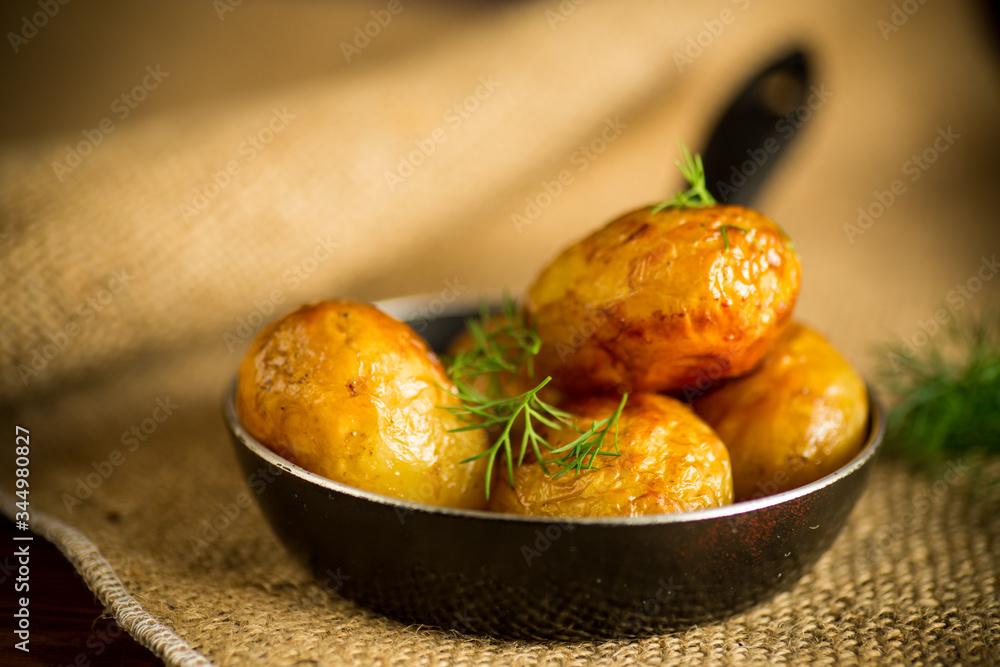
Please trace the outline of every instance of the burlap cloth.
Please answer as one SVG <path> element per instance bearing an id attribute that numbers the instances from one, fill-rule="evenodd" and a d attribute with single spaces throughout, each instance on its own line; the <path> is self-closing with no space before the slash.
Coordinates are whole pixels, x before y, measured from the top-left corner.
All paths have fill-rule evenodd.
<path id="1" fill-rule="evenodd" d="M 645 639 L 586 643 L 510 642 L 397 624 L 339 598 L 287 557 L 255 506 L 240 509 L 219 532 L 209 529 L 245 489 L 220 418 L 220 396 L 246 345 L 246 330 L 309 299 L 340 295 L 368 299 L 424 292 L 446 299 L 525 285 L 557 249 L 615 214 L 661 197 L 680 183 L 672 163 L 678 135 L 698 148 L 726 102 L 748 76 L 795 44 L 810 50 L 821 93 L 757 206 L 783 224 L 797 242 L 806 272 L 797 315 L 819 327 L 869 375 L 876 360 L 872 343 L 903 338 L 920 347 L 933 337 L 936 309 L 959 315 L 998 301 L 995 259 L 1000 243 L 995 204 L 1000 108 L 996 51 L 977 6 L 967 2 L 837 3 L 742 0 L 689 3 L 585 2 L 467 5 L 406 2 L 362 49 L 343 51 L 387 3 L 207 3 L 107 10 L 67 4 L 11 56 L 3 76 L 18 95 L 4 104 L 0 158 L 0 274 L 3 282 L 2 375 L 5 421 L 30 428 L 32 527 L 61 548 L 122 626 L 170 664 L 513 664 L 818 662 L 993 663 L 1000 661 L 999 528 L 994 504 L 975 495 L 962 461 L 937 480 L 884 460 L 839 540 L 792 590 L 729 620 Z M 12 514 L 12 456 L 3 456 L 4 512 Z M 563 169 L 573 178 L 552 201 L 538 197 Z M 607 148 L 587 156 L 578 149 L 602 136 Z M 859 228 L 859 206 L 873 217 Z"/>

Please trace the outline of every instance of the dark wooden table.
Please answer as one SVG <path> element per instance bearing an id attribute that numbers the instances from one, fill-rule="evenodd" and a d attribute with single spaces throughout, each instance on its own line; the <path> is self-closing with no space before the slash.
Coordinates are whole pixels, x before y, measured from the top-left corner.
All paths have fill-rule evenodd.
<path id="1" fill-rule="evenodd" d="M 122 665 L 131 666 L 164 665 L 162 661 L 136 642 L 110 618 L 103 616 L 103 607 L 58 549 L 36 534 L 31 542 L 15 542 L 13 537 L 26 535 L 5 517 L 0 517 L 0 613 L 3 619 L 1 636 L 0 665 L 34 665 L 86 667 L 100 665 Z M 28 653 L 15 649 L 14 644 L 19 641 L 14 634 L 16 602 L 22 596 L 29 597 L 30 640 Z M 20 544 L 30 544 L 29 592 L 15 592 L 18 565 L 14 551 Z"/>

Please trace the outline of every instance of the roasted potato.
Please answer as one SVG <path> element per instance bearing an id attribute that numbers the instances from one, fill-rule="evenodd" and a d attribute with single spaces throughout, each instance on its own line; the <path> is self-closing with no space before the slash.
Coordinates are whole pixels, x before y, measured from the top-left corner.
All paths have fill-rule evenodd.
<path id="1" fill-rule="evenodd" d="M 510 486 L 507 469 L 497 473 L 489 506 L 491 510 L 519 514 L 566 517 L 626 516 L 680 512 L 730 504 L 733 498 L 732 479 L 728 452 L 717 435 L 684 404 L 671 398 L 651 393 L 630 395 L 619 419 L 617 440 L 620 456 L 597 456 L 593 461 L 594 469 L 567 472 L 558 478 L 552 476 L 558 467 L 549 462 L 549 473 L 544 472 L 537 460 L 528 460 L 514 469 L 514 487 Z M 619 406 L 620 397 L 605 396 L 582 399 L 564 407 L 579 417 L 578 426 L 585 429 L 594 421 L 610 417 Z M 570 442 L 579 434 L 569 428 L 556 431 L 546 428 L 544 434 L 555 448 Z M 603 450 L 613 451 L 614 442 L 609 433 Z M 555 456 L 546 454 L 546 461 Z"/>
<path id="2" fill-rule="evenodd" d="M 758 369 L 746 376 L 729 382 L 695 401 L 695 410 L 719 435 L 728 448 L 732 461 L 735 494 L 738 501 L 763 496 L 798 487 L 827 475 L 846 464 L 859 452 L 866 438 L 868 399 L 865 383 L 847 361 L 819 333 L 793 322 L 781 335 Z"/>
<path id="3" fill-rule="evenodd" d="M 565 250 L 542 272 L 529 290 L 525 310 L 544 343 L 537 360 L 541 376 L 550 374 L 562 390 L 583 394 L 599 391 L 675 390 L 696 382 L 710 371 L 713 378 L 738 376 L 752 370 L 789 320 L 799 289 L 801 266 L 788 238 L 776 224 L 763 215 L 744 207 L 715 205 L 703 208 L 667 208 L 656 214 L 648 207 L 626 214 Z"/>
<path id="4" fill-rule="evenodd" d="M 368 305 L 339 300 L 305 306 L 260 331 L 239 368 L 236 400 L 238 413 L 245 429 L 271 449 L 308 470 L 338 482 L 385 495 L 447 507 L 482 508 L 485 504 L 485 461 L 460 463 L 486 449 L 486 436 L 482 431 L 450 432 L 461 424 L 444 406 L 458 405 L 458 400 L 445 390 L 452 386 L 438 360 L 412 328 Z"/>

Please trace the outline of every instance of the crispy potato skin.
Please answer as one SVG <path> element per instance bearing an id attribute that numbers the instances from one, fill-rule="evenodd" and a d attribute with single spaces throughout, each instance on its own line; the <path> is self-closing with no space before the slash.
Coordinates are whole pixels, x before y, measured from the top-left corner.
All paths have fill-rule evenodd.
<path id="1" fill-rule="evenodd" d="M 729 382 L 695 402 L 695 409 L 716 431 L 729 448 L 732 461 L 735 493 L 739 501 L 799 487 L 833 472 L 849 462 L 862 448 L 866 435 L 868 400 L 866 387 L 862 379 L 844 358 L 819 334 L 797 323 L 792 323 L 782 334 L 759 368 L 747 376 Z"/>
<path id="2" fill-rule="evenodd" d="M 739 376 L 755 366 L 789 320 L 800 285 L 800 263 L 786 236 L 772 220 L 743 206 L 719 206 L 696 209 L 668 208 L 654 215 L 649 207 L 628 213 L 565 250 L 539 276 L 529 290 L 525 309 L 544 343 L 537 360 L 541 375 L 551 374 L 560 388 L 580 394 L 602 391 L 676 390 L 696 382 L 711 371 L 713 378 Z M 730 245 L 726 250 L 723 230 Z"/>
<path id="3" fill-rule="evenodd" d="M 680 512 L 730 504 L 733 498 L 731 469 L 728 452 L 717 435 L 685 405 L 671 398 L 650 393 L 630 395 L 619 421 L 618 442 L 620 456 L 599 456 L 594 459 L 595 469 L 581 471 L 579 475 L 569 472 L 556 479 L 545 473 L 536 461 L 526 461 L 514 470 L 514 488 L 510 486 L 506 470 L 499 471 L 490 501 L 490 510 L 519 514 L 565 517 L 632 516 Z M 620 397 L 604 396 L 584 399 L 564 407 L 580 417 L 579 426 L 586 429 L 594 420 L 610 417 L 619 405 Z M 553 446 L 570 443 L 576 436 L 576 432 L 546 430 L 545 435 Z"/>
<path id="4" fill-rule="evenodd" d="M 269 448 L 306 469 L 330 479 L 376 493 L 440 506 L 481 509 L 485 504 L 485 461 L 459 463 L 486 449 L 486 436 L 482 431 L 448 432 L 460 425 L 451 413 L 437 406 L 458 405 L 458 401 L 441 387 L 452 387 L 439 361 L 413 330 L 370 305 L 333 300 L 302 307 L 261 331 L 238 369 L 237 411 L 245 428 Z"/>

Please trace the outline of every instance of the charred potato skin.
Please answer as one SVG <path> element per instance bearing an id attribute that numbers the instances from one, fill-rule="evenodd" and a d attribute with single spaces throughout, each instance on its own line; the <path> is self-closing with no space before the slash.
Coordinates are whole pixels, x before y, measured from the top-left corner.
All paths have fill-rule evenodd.
<path id="1" fill-rule="evenodd" d="M 796 488 L 829 474 L 847 464 L 861 450 L 867 434 L 868 400 L 866 385 L 849 363 L 818 333 L 798 323 L 792 323 L 786 328 L 759 368 L 745 377 L 731 381 L 694 402 L 696 411 L 718 433 L 729 449 L 732 461 L 735 493 L 738 500 L 746 500 Z"/>
<path id="2" fill-rule="evenodd" d="M 505 468 L 497 475 L 490 501 L 490 510 L 526 515 L 564 517 L 633 516 L 680 512 L 730 504 L 733 498 L 731 468 L 727 450 L 715 433 L 684 404 L 671 398 L 651 393 L 630 395 L 618 423 L 618 443 L 620 456 L 598 456 L 594 460 L 595 469 L 581 471 L 578 475 L 571 471 L 553 480 L 554 467 L 546 474 L 536 460 L 528 460 L 515 468 L 513 489 Z M 620 397 L 602 396 L 578 400 L 563 407 L 580 417 L 578 425 L 585 429 L 594 420 L 610 417 L 619 405 Z M 576 432 L 544 430 L 552 446 L 567 444 L 576 436 Z M 609 439 L 603 449 L 611 451 L 614 442 Z"/>
<path id="3" fill-rule="evenodd" d="M 740 206 L 712 206 L 704 208 L 668 208 L 654 215 L 648 207 L 620 217 L 569 248 L 544 269 L 529 290 L 525 311 L 544 343 L 537 360 L 541 376 L 549 374 L 562 390 L 581 394 L 603 391 L 676 390 L 696 382 L 710 372 L 712 378 L 740 376 L 754 367 L 790 319 L 800 284 L 800 262 L 786 235 L 773 221 L 754 211 Z"/>
<path id="4" fill-rule="evenodd" d="M 238 415 L 248 432 L 274 451 L 311 472 L 362 489 L 399 498 L 448 507 L 482 509 L 485 504 L 485 461 L 460 463 L 486 449 L 486 437 L 482 431 L 449 432 L 460 424 L 450 412 L 439 407 L 459 404 L 447 390 L 453 388 L 438 360 L 414 330 L 369 305 L 343 301 L 329 301 L 303 307 L 260 331 L 239 368 L 236 398 Z"/>

